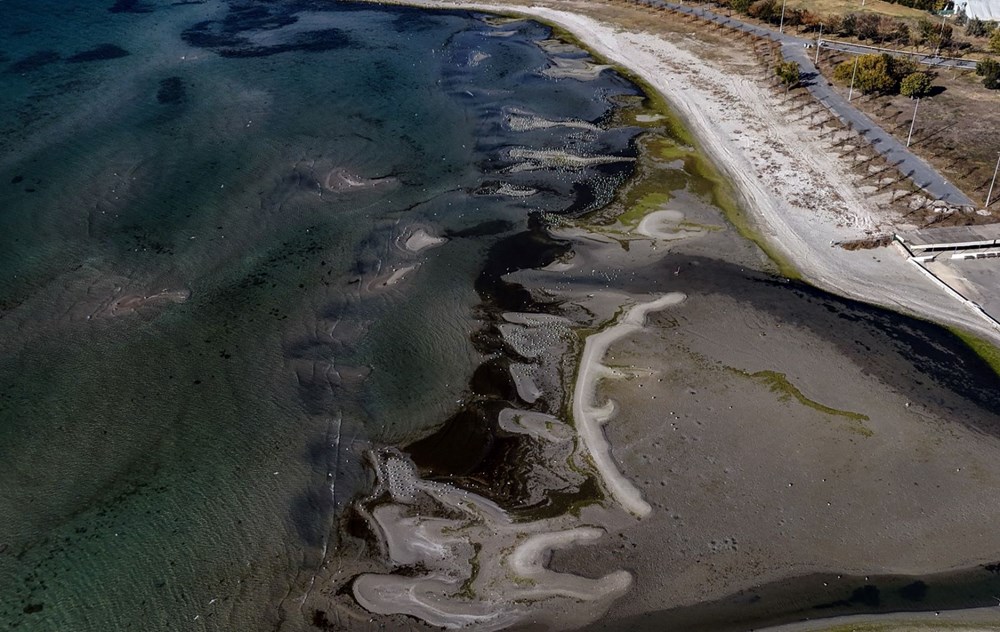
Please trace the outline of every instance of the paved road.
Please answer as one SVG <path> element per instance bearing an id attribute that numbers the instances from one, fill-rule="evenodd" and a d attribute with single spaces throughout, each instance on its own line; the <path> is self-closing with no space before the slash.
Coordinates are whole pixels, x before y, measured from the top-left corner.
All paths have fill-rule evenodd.
<path id="1" fill-rule="evenodd" d="M 969 70 L 975 70 L 977 61 L 922 54 L 856 44 L 820 40 L 820 44 L 823 48 L 856 54 L 887 53 L 898 56 L 905 56 L 918 63 L 934 67 L 945 67 Z"/>
<path id="2" fill-rule="evenodd" d="M 797 62 L 804 77 L 816 77 L 815 81 L 804 81 L 805 87 L 823 104 L 842 121 L 861 133 L 876 151 L 931 196 L 951 204 L 972 206 L 973 202 L 961 191 L 925 162 L 913 154 L 900 142 L 848 102 L 847 98 L 836 92 L 818 72 L 811 58 L 816 49 L 804 47 L 813 41 L 751 24 L 704 9 L 662 0 L 631 0 L 635 3 L 657 8 L 667 8 L 708 19 L 720 24 L 770 39 L 781 44 L 782 53 L 785 59 Z"/>

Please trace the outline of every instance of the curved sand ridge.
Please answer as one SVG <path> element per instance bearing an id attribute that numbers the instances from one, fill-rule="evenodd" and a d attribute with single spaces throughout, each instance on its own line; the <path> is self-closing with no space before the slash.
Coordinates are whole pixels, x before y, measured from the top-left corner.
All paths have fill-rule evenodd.
<path id="1" fill-rule="evenodd" d="M 624 162 L 634 162 L 635 158 L 609 155 L 585 156 L 561 150 L 541 150 L 522 147 L 514 147 L 507 152 L 510 159 L 517 162 L 507 170 L 511 172 L 527 171 L 545 168 L 553 168 L 580 169 L 593 166 Z"/>
<path id="2" fill-rule="evenodd" d="M 644 216 L 635 229 L 635 232 L 652 239 L 673 240 L 689 238 L 705 232 L 699 228 L 681 227 L 685 217 L 684 212 L 666 209 L 651 212 Z"/>
<path id="3" fill-rule="evenodd" d="M 682 302 L 687 297 L 681 293 L 670 293 L 650 302 L 633 305 L 624 312 L 616 324 L 588 337 L 583 350 L 573 396 L 573 416 L 578 434 L 591 457 L 609 492 L 623 508 L 639 518 L 651 514 L 651 506 L 644 500 L 640 491 L 620 472 L 611 455 L 611 447 L 601 427 L 613 416 L 615 409 L 614 402 L 610 400 L 599 406 L 595 401 L 598 382 L 603 378 L 624 376 L 623 372 L 604 365 L 601 361 L 611 344 L 642 329 L 647 314 Z"/>
<path id="4" fill-rule="evenodd" d="M 365 190 L 399 183 L 394 177 L 364 178 L 341 167 L 337 167 L 328 172 L 323 181 L 323 186 L 326 190 L 336 192 L 346 192 L 360 190 Z"/>
<path id="5" fill-rule="evenodd" d="M 599 131 L 600 127 L 590 122 L 577 119 L 562 119 L 558 120 L 545 118 L 521 109 L 511 108 L 505 112 L 504 122 L 506 126 L 513 131 L 519 132 L 560 127 L 593 131 Z"/>
<path id="6" fill-rule="evenodd" d="M 412 253 L 418 253 L 424 250 L 446 243 L 448 240 L 442 237 L 437 237 L 432 235 L 422 228 L 418 228 L 407 236 L 403 244 L 404 249 Z"/>
<path id="7" fill-rule="evenodd" d="M 598 539 L 606 532 L 593 526 L 570 526 L 576 519 L 564 517 L 527 522 L 514 522 L 505 511 L 488 499 L 453 486 L 419 479 L 411 462 L 393 449 L 372 454 L 378 482 L 369 502 L 389 495 L 391 502 L 380 502 L 370 512 L 360 509 L 379 536 L 384 555 L 393 565 L 421 569 L 418 575 L 364 573 L 356 578 L 351 589 L 359 605 L 376 614 L 405 614 L 442 628 L 474 627 L 477 631 L 496 630 L 529 620 L 552 629 L 573 629 L 597 616 L 630 587 L 633 577 L 625 570 L 614 571 L 596 579 L 546 569 L 550 551 Z M 565 599 L 573 600 L 570 606 L 559 602 Z M 436 511 L 448 517 L 428 515 Z"/>

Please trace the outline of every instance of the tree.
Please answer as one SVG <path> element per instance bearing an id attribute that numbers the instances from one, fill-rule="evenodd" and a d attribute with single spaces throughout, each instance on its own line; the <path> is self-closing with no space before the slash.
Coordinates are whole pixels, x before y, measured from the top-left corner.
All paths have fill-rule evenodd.
<path id="1" fill-rule="evenodd" d="M 906 22 L 882 14 L 878 21 L 877 36 L 878 41 L 909 42 L 909 28 Z"/>
<path id="2" fill-rule="evenodd" d="M 899 82 L 905 77 L 918 71 L 918 64 L 912 59 L 905 57 L 892 57 L 890 56 L 888 60 L 890 74 Z"/>
<path id="3" fill-rule="evenodd" d="M 838 31 L 840 35 L 847 36 L 852 36 L 856 34 L 857 20 L 857 15 L 852 13 L 844 16 L 841 20 Z"/>
<path id="4" fill-rule="evenodd" d="M 936 47 L 937 48 L 946 48 L 951 45 L 953 36 L 953 29 L 951 25 L 945 24 L 940 26 L 931 33 L 927 39 L 927 43 Z"/>
<path id="5" fill-rule="evenodd" d="M 855 23 L 855 33 L 859 40 L 867 40 L 878 41 L 879 37 L 879 28 L 880 18 L 878 14 L 872 13 L 864 13 L 857 16 Z"/>
<path id="6" fill-rule="evenodd" d="M 973 18 L 968 20 L 965 27 L 965 33 L 970 36 L 977 37 L 986 37 L 988 34 L 987 26 L 985 21 L 978 18 Z"/>
<path id="7" fill-rule="evenodd" d="M 752 3 L 748 9 L 748 14 L 752 17 L 759 19 L 766 22 L 773 22 L 780 19 L 780 9 L 777 0 L 758 0 Z"/>
<path id="8" fill-rule="evenodd" d="M 736 11 L 745 14 L 748 12 L 752 0 L 731 0 L 731 8 Z"/>
<path id="9" fill-rule="evenodd" d="M 865 94 L 875 93 L 888 94 L 893 94 L 897 92 L 899 87 L 899 78 L 894 76 L 892 72 L 893 58 L 887 54 L 865 54 L 857 57 L 856 61 L 846 61 L 836 67 L 834 74 L 834 79 L 843 83 L 849 83 L 854 76 L 854 87 Z"/>
<path id="10" fill-rule="evenodd" d="M 797 85 L 801 76 L 800 68 L 797 62 L 791 61 L 786 61 L 778 64 L 776 68 L 776 74 L 785 85 L 787 90 Z"/>
<path id="11" fill-rule="evenodd" d="M 921 72 L 914 72 L 904 77 L 900 84 L 900 93 L 904 96 L 912 98 L 920 98 L 929 94 L 931 86 L 931 79 L 928 74 Z"/>
<path id="12" fill-rule="evenodd" d="M 911 37 L 914 45 L 917 46 L 928 42 L 935 33 L 935 25 L 930 21 L 925 18 L 920 18 L 916 26 L 916 29 L 911 29 Z"/>
<path id="13" fill-rule="evenodd" d="M 1000 54 L 1000 28 L 995 28 L 990 37 L 988 47 L 990 51 L 996 53 Z"/>
<path id="14" fill-rule="evenodd" d="M 984 77 L 983 83 L 986 88 L 993 90 L 1000 89 L 1000 62 L 993 59 L 988 58 L 978 62 L 976 68 L 976 74 L 980 76 Z"/>

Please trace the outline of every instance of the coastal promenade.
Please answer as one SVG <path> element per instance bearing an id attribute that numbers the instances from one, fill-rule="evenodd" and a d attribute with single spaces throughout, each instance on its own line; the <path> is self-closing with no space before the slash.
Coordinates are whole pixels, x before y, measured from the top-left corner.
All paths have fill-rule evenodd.
<path id="1" fill-rule="evenodd" d="M 842 121 L 860 134 L 877 152 L 931 196 L 947 203 L 960 206 L 974 206 L 972 200 L 928 164 L 908 150 L 901 142 L 852 105 L 827 82 L 818 71 L 810 56 L 811 49 L 805 46 L 813 41 L 752 24 L 702 8 L 660 0 L 633 0 L 635 3 L 661 9 L 667 9 L 694 16 L 757 36 L 769 39 L 780 44 L 784 59 L 797 62 L 803 77 L 816 77 L 814 81 L 803 81 L 804 87 L 821 103 Z"/>

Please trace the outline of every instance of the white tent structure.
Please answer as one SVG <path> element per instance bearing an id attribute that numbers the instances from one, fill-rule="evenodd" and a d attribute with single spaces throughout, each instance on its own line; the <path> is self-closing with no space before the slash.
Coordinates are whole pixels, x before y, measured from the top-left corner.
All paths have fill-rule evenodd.
<path id="1" fill-rule="evenodd" d="M 1000 0 L 956 0 L 955 5 L 959 10 L 965 4 L 965 14 L 970 18 L 978 18 L 984 20 L 1000 20 Z"/>

